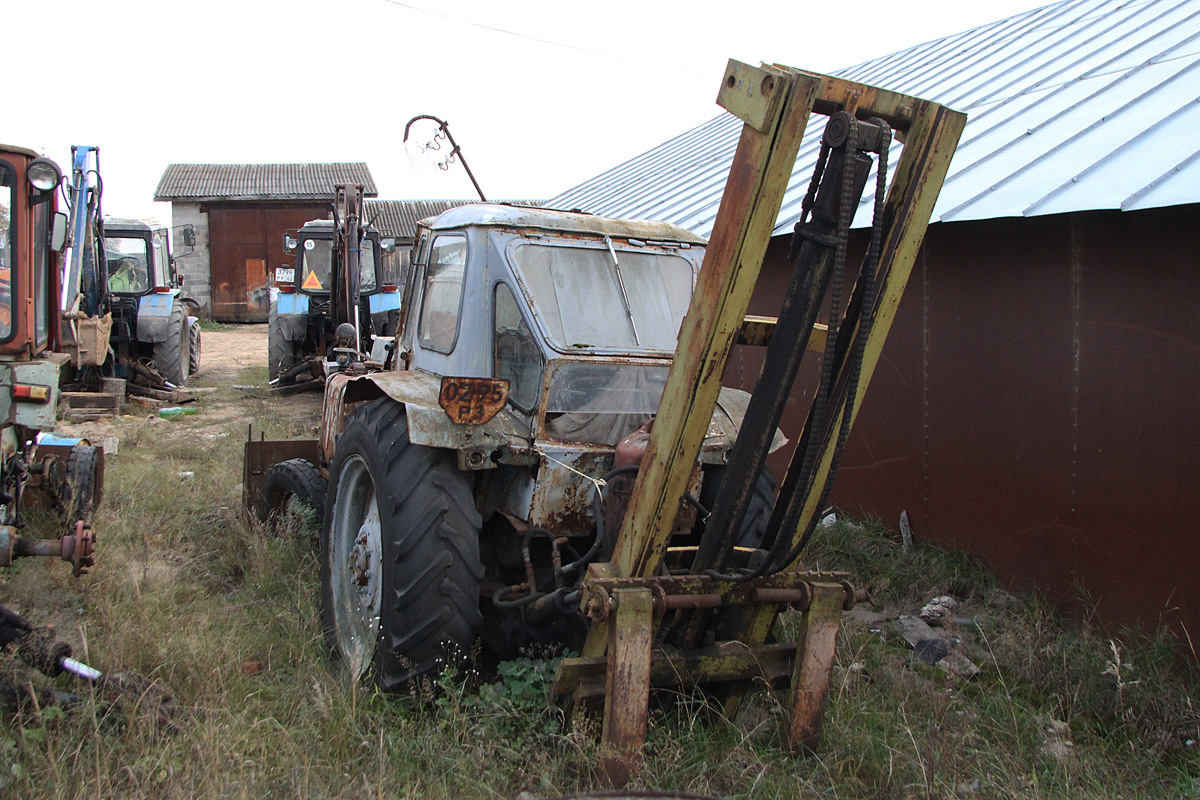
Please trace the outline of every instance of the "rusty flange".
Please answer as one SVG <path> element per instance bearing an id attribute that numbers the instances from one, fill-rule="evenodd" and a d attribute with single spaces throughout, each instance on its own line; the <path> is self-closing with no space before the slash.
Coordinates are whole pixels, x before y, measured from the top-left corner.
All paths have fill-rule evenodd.
<path id="1" fill-rule="evenodd" d="M 587 582 L 583 590 L 584 594 L 581 603 L 581 607 L 592 622 L 597 624 L 605 622 L 608 618 L 612 605 L 612 599 L 607 590 L 601 587 Z"/>
<path id="2" fill-rule="evenodd" d="M 62 559 L 72 564 L 73 568 L 73 575 L 77 577 L 87 573 L 89 567 L 94 566 L 94 559 L 95 537 L 90 526 L 82 521 L 76 521 L 74 534 L 63 537 L 62 542 Z"/>

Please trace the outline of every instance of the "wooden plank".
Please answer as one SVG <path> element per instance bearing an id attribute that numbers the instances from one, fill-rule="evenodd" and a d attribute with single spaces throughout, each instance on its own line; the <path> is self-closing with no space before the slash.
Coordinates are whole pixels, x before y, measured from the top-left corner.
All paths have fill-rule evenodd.
<path id="1" fill-rule="evenodd" d="M 789 729 L 789 747 L 796 753 L 815 747 L 820 738 L 829 686 L 835 656 L 837 635 L 840 627 L 844 596 L 841 584 L 813 584 L 814 596 L 809 609 L 803 613 L 801 629 L 796 645 L 796 658 L 791 689 L 792 718 Z"/>

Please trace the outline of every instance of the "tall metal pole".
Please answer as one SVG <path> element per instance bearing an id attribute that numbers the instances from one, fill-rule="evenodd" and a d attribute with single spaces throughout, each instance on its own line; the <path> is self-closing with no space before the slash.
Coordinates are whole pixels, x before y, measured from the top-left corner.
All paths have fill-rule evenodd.
<path id="1" fill-rule="evenodd" d="M 428 119 L 437 123 L 439 127 L 439 132 L 445 135 L 452 147 L 449 159 L 453 159 L 456 155 L 460 160 L 482 202 L 488 202 L 459 147 L 450 133 L 448 123 L 432 115 L 419 115 L 411 119 L 406 125 L 403 142 L 407 141 L 411 125 L 415 122 L 422 119 Z"/>

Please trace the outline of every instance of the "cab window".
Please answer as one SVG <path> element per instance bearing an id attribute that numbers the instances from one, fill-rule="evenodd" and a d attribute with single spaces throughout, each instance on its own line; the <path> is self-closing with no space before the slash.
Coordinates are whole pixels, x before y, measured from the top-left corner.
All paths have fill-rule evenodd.
<path id="1" fill-rule="evenodd" d="M 10 339 L 13 330 L 12 309 L 12 264 L 14 236 L 11 228 L 13 212 L 16 199 L 14 172 L 8 165 L 0 162 L 0 339 Z"/>
<path id="2" fill-rule="evenodd" d="M 361 240 L 360 251 L 360 291 L 367 293 L 374 292 L 377 288 L 377 278 L 375 256 L 376 241 L 364 236 Z"/>
<path id="3" fill-rule="evenodd" d="M 536 405 L 542 381 L 543 360 L 530 328 L 523 316 L 512 291 L 506 284 L 501 283 L 496 286 L 494 304 L 494 377 L 509 380 L 509 399 L 516 407 L 530 412 Z"/>
<path id="4" fill-rule="evenodd" d="M 332 239 L 304 239 L 300 251 L 300 289 L 305 292 L 316 293 L 328 293 L 330 289 L 330 282 L 332 255 Z"/>
<path id="5" fill-rule="evenodd" d="M 33 277 L 35 297 L 34 316 L 36 344 L 40 347 L 45 345 L 48 340 L 51 312 L 51 301 L 49 289 L 53 265 L 53 256 L 50 246 L 50 228 L 52 216 L 52 207 L 50 202 L 43 202 L 33 207 L 34 231 L 34 243 L 33 247 L 34 265 Z"/>
<path id="6" fill-rule="evenodd" d="M 149 270 L 150 259 L 146 239 L 138 237 L 125 237 L 107 236 L 105 240 L 105 256 L 107 264 L 109 291 L 121 294 L 142 294 L 150 289 Z"/>
<path id="7" fill-rule="evenodd" d="M 457 336 L 467 253 L 467 238 L 462 235 L 440 235 L 433 240 L 428 263 L 424 278 L 418 333 L 418 340 L 423 347 L 443 353 L 451 353 Z"/>

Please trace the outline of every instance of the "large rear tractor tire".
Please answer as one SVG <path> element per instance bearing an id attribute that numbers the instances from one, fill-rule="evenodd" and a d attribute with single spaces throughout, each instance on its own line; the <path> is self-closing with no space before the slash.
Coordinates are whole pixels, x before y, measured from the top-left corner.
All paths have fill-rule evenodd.
<path id="1" fill-rule="evenodd" d="M 474 505 L 472 474 L 459 471 L 453 453 L 410 443 L 404 406 L 386 397 L 354 410 L 339 440 L 330 471 L 331 482 L 322 534 L 322 621 L 329 646 L 350 677 L 390 691 L 405 691 L 415 679 L 433 673 L 444 664 L 470 657 L 480 624 L 479 587 L 484 572 L 479 553 L 481 518 Z"/>
<path id="2" fill-rule="evenodd" d="M 755 484 L 754 491 L 736 543 L 738 547 L 760 548 L 774 507 L 775 499 L 774 493 L 776 482 L 772 472 L 764 467 Z M 704 480 L 701 490 L 700 503 L 711 511 L 714 501 L 721 491 L 721 483 L 727 472 L 727 466 L 710 465 L 705 468 Z"/>
<path id="3" fill-rule="evenodd" d="M 188 370 L 189 378 L 199 373 L 201 366 L 201 329 L 199 319 L 194 316 L 188 316 L 187 319 L 188 328 L 189 366 Z"/>
<path id="4" fill-rule="evenodd" d="M 310 522 L 314 533 L 319 530 L 325 515 L 325 502 L 328 488 L 326 480 L 315 466 L 307 460 L 297 458 L 281 462 L 272 466 L 264 479 L 262 491 L 254 505 L 255 516 L 273 530 L 292 528 L 302 532 Z"/>
<path id="5" fill-rule="evenodd" d="M 187 382 L 189 362 L 189 335 L 187 317 L 183 304 L 177 301 L 173 302 L 168 323 L 168 335 L 167 340 L 153 343 L 153 365 L 170 383 L 182 388 Z"/>

